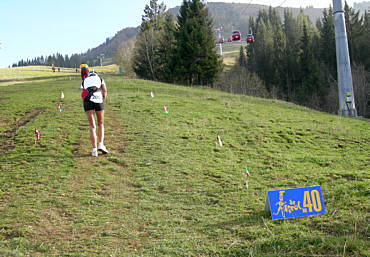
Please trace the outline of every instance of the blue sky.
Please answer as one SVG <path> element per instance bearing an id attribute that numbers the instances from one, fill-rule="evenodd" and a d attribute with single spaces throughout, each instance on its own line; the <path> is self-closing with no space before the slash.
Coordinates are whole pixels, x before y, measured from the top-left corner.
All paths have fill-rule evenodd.
<path id="1" fill-rule="evenodd" d="M 0 41 L 3 47 L 0 51 L 0 68 L 6 67 L 22 59 L 32 58 L 43 55 L 48 55 L 59 52 L 64 55 L 84 52 L 101 44 L 108 37 L 114 36 L 116 32 L 126 27 L 135 27 L 140 25 L 143 10 L 150 0 L 142 0 L 129 1 L 121 0 L 57 0 L 53 1 L 47 0 L 0 0 Z M 224 0 L 220 1 L 216 0 L 208 2 L 234 2 L 271 5 L 276 6 L 280 5 L 294 7 L 313 5 L 315 7 L 329 7 L 332 0 L 262 0 Z M 170 8 L 181 5 L 182 0 L 163 0 L 167 7 Z M 348 1 L 351 6 L 353 1 Z"/>

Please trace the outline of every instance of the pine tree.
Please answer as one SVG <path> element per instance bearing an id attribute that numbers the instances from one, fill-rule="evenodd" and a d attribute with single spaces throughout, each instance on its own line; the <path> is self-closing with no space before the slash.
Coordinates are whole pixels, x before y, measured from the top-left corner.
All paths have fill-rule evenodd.
<path id="1" fill-rule="evenodd" d="M 150 0 L 150 4 L 145 7 L 144 11 L 144 15 L 142 15 L 142 22 L 140 27 L 140 31 L 145 31 L 151 29 L 157 30 L 157 31 L 162 29 L 163 25 L 164 18 L 164 14 L 166 10 L 166 7 L 163 2 L 160 4 L 158 4 L 158 0 Z"/>
<path id="2" fill-rule="evenodd" d="M 64 67 L 65 65 L 64 59 L 63 55 L 62 55 L 58 53 L 57 52 L 56 61 L 56 66 L 60 67 Z"/>
<path id="3" fill-rule="evenodd" d="M 313 53 L 311 37 L 310 37 L 308 24 L 304 22 L 303 27 L 303 34 L 300 42 L 300 46 L 301 52 L 299 56 L 300 78 L 300 84 L 298 84 L 297 93 L 297 99 L 299 103 L 303 104 L 308 103 L 312 96 L 317 95 L 322 96 L 322 92 L 320 86 L 320 75 L 318 65 Z"/>
<path id="4" fill-rule="evenodd" d="M 185 0 L 180 8 L 178 18 L 178 23 L 179 27 L 176 36 L 177 43 L 176 46 L 176 54 L 174 58 L 175 68 L 175 78 L 178 82 L 190 85 L 196 84 L 201 85 L 211 85 L 214 81 L 221 68 L 221 62 L 214 46 L 213 35 L 213 28 L 212 21 L 208 13 L 208 10 L 200 0 Z"/>
<path id="5" fill-rule="evenodd" d="M 274 10 L 270 5 L 268 17 L 271 25 L 274 32 L 275 33 L 279 30 L 281 29 L 282 24 L 281 19 L 275 8 Z"/>
<path id="6" fill-rule="evenodd" d="M 140 27 L 140 32 L 137 38 L 133 56 L 132 68 L 137 75 L 142 78 L 154 80 L 158 80 L 158 70 L 160 69 L 158 61 L 157 55 L 159 44 L 159 39 L 161 32 L 163 28 L 163 22 L 164 14 L 166 7 L 163 3 L 158 5 L 158 0 L 150 0 L 150 5 L 146 5 L 144 12 L 145 13 L 142 17 L 142 23 Z"/>
<path id="7" fill-rule="evenodd" d="M 239 60 L 238 62 L 240 67 L 246 67 L 247 62 L 245 53 L 244 48 L 242 45 L 240 48 L 239 56 Z"/>
<path id="8" fill-rule="evenodd" d="M 49 55 L 46 59 L 46 63 L 44 63 L 48 66 L 51 66 L 53 64 L 53 60 L 51 55 Z"/>
<path id="9" fill-rule="evenodd" d="M 71 67 L 70 64 L 70 59 L 68 55 L 66 54 L 64 58 L 64 66 L 62 67 Z"/>
<path id="10" fill-rule="evenodd" d="M 361 35 L 358 39 L 359 49 L 359 51 L 361 54 L 359 58 L 359 62 L 362 63 L 367 71 L 370 71 L 370 43 L 369 45 L 370 39 L 370 14 L 366 11 L 363 17 L 363 23 L 361 31 Z"/>
<path id="11" fill-rule="evenodd" d="M 336 58 L 335 38 L 333 10 L 330 6 L 328 12 L 324 8 L 322 22 L 322 27 L 320 31 L 320 61 L 327 67 L 329 72 L 333 78 L 337 78 L 336 71 L 336 65 L 337 67 Z"/>
<path id="12" fill-rule="evenodd" d="M 350 58 L 352 63 L 360 63 L 361 58 L 363 54 L 360 50 L 360 40 L 359 40 L 362 35 L 363 29 L 363 25 L 362 27 L 364 17 L 360 17 L 360 11 L 358 10 L 357 12 L 352 8 L 348 6 L 347 2 L 345 2 L 344 12 L 345 14 L 346 27 L 348 43 Z"/>
<path id="13" fill-rule="evenodd" d="M 271 64 L 273 68 L 272 69 L 271 84 L 280 87 L 278 88 L 283 88 L 285 84 L 284 60 L 284 53 L 286 46 L 286 38 L 283 32 L 282 22 L 280 17 L 275 8 L 269 7 L 268 18 L 270 25 L 271 23 L 272 35 L 273 39 L 272 58 Z"/>
<path id="14" fill-rule="evenodd" d="M 255 38 L 255 42 L 249 47 L 250 53 L 250 57 L 248 60 L 248 67 L 250 71 L 255 72 L 265 81 L 267 89 L 270 90 L 273 80 L 274 73 L 273 60 L 273 48 L 274 44 L 273 39 L 273 32 L 272 27 L 265 11 L 262 11 L 257 18 L 257 29 Z M 265 19 L 268 22 L 265 25 Z"/>
<path id="15" fill-rule="evenodd" d="M 314 55 L 318 62 L 320 63 L 320 45 L 321 43 L 320 32 L 322 28 L 322 24 L 320 19 L 319 18 L 316 22 L 316 24 L 312 40 L 312 48 L 313 46 Z"/>
<path id="16" fill-rule="evenodd" d="M 159 46 L 157 51 L 158 69 L 158 80 L 165 82 L 173 82 L 173 76 L 174 70 L 173 57 L 175 53 L 176 41 L 175 34 L 177 30 L 177 27 L 172 15 L 170 12 L 166 12 L 164 24 L 163 29 L 159 38 Z"/>
<path id="17" fill-rule="evenodd" d="M 291 11 L 285 9 L 284 14 L 284 22 L 283 29 L 286 39 L 286 47 L 284 53 L 284 64 L 285 82 L 282 86 L 283 91 L 286 95 L 288 99 L 293 98 L 295 93 L 294 92 L 294 86 L 298 81 L 298 76 L 297 76 L 299 72 L 298 59 L 299 34 L 298 27 L 296 20 L 293 16 Z"/>
<path id="18" fill-rule="evenodd" d="M 252 16 L 250 16 L 249 19 L 249 30 L 248 32 L 252 34 L 256 31 L 256 28 L 254 20 Z"/>

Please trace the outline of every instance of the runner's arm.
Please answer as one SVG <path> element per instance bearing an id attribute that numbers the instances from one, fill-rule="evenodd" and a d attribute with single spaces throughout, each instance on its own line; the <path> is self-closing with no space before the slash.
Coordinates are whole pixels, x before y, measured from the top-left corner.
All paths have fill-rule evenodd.
<path id="1" fill-rule="evenodd" d="M 104 100 L 106 99 L 107 93 L 106 85 L 105 84 L 101 84 L 101 87 Z"/>

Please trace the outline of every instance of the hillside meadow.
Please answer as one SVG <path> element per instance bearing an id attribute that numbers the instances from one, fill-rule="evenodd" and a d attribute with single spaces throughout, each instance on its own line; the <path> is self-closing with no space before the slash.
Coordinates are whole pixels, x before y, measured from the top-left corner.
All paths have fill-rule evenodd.
<path id="1" fill-rule="evenodd" d="M 20 67 L 8 68 L 0 69 L 0 86 L 5 86 L 17 84 L 23 84 L 29 81 L 36 81 L 40 82 L 49 79 L 54 79 L 71 80 L 79 76 L 79 71 L 76 73 L 75 69 L 71 68 L 65 68 L 61 67 L 59 72 L 57 66 L 55 72 L 52 72 L 51 67 L 47 66 L 26 66 L 24 67 Z M 98 72 L 103 74 L 107 73 L 111 74 L 118 73 L 118 66 L 114 64 L 106 66 L 100 67 L 90 67 Z"/>
<path id="2" fill-rule="evenodd" d="M 80 76 L 71 70 L 53 74 L 48 68 L 28 67 L 14 75 L 17 69 L 0 69 L 0 256 L 370 256 L 369 225 L 370 120 L 340 117 L 319 112 L 281 101 L 229 94 L 202 87 L 186 87 L 141 80 L 134 80 L 105 72 L 103 76 L 107 84 L 108 96 L 105 106 L 105 143 L 111 153 L 94 158 L 90 156 L 88 125 L 83 109 L 78 88 L 81 82 Z M 267 190 L 321 185 L 326 214 L 321 215 L 273 221 L 269 212 L 263 211 Z M 249 188 L 245 186 L 244 168 L 250 171 Z M 40 131 L 41 142 L 35 142 L 35 127 Z M 222 139 L 223 147 L 217 143 L 217 134 Z M 169 114 L 163 112 L 164 104 L 168 106 Z M 56 111 L 60 102 L 64 112 Z M 62 90 L 65 96 L 64 100 L 59 99 Z"/>
<path id="3" fill-rule="evenodd" d="M 224 67 L 223 70 L 226 71 L 230 70 L 237 62 L 238 59 L 240 55 L 240 47 L 246 48 L 246 44 L 244 43 L 234 42 L 232 43 L 225 43 L 221 45 L 223 53 L 222 58 Z M 218 45 L 217 50 L 219 53 L 219 47 Z"/>

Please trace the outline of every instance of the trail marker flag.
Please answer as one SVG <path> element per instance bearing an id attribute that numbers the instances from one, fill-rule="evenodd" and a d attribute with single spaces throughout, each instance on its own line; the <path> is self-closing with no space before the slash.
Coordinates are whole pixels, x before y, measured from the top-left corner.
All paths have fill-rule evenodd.
<path id="1" fill-rule="evenodd" d="M 264 210 L 266 211 L 270 211 L 273 220 L 278 219 L 282 219 L 302 217 L 307 216 L 325 214 L 325 209 L 323 199 L 320 186 L 313 186 L 309 187 L 290 189 L 285 189 L 269 191 L 267 193 Z"/>
<path id="2" fill-rule="evenodd" d="M 163 108 L 165 114 L 168 114 L 169 112 L 168 108 L 165 104 Z"/>
<path id="3" fill-rule="evenodd" d="M 249 173 L 247 168 L 245 168 L 246 183 L 246 187 L 248 190 L 248 182 L 250 174 Z"/>
<path id="4" fill-rule="evenodd" d="M 39 141 L 40 141 L 40 135 L 39 131 L 35 128 L 35 131 L 34 132 L 36 137 L 35 142 L 36 144 L 36 140 Z"/>
<path id="5" fill-rule="evenodd" d="M 221 148 L 223 145 L 221 139 L 219 135 L 217 135 L 217 140 Z"/>

